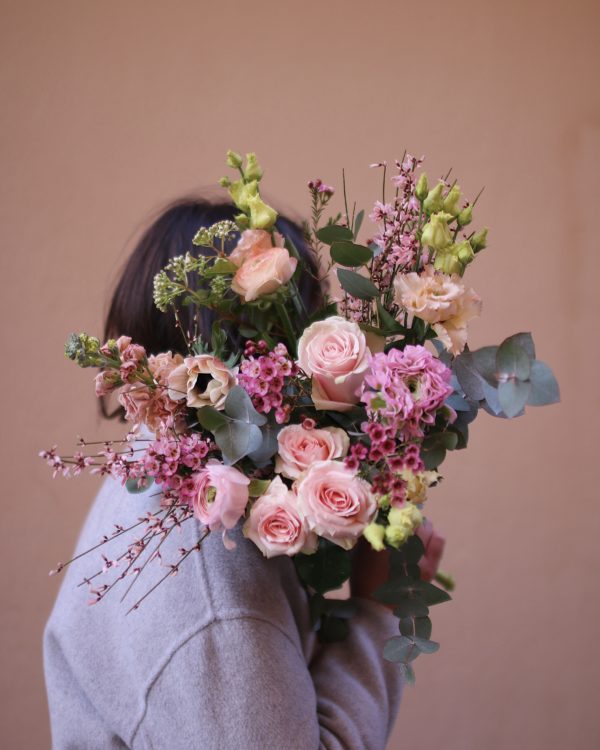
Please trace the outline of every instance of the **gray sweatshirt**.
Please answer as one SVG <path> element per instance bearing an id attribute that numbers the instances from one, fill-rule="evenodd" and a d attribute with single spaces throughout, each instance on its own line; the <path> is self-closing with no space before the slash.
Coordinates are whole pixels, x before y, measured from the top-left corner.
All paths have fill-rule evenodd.
<path id="1" fill-rule="evenodd" d="M 126 616 L 129 606 L 166 570 L 151 562 L 123 604 L 119 601 L 127 581 L 123 581 L 97 606 L 86 606 L 90 596 L 85 586 L 76 587 L 80 580 L 98 569 L 99 554 L 93 553 L 69 567 L 44 635 L 45 668 L 54 750 L 127 748 L 152 750 L 233 749 L 249 750 L 384 749 L 398 708 L 402 686 L 398 667 L 382 660 L 384 640 L 397 633 L 396 619 L 381 606 L 359 599 L 359 613 L 351 622 L 351 636 L 344 642 L 320 646 L 310 628 L 306 596 L 289 557 L 268 560 L 236 529 L 232 535 L 238 544 L 232 552 L 225 549 L 219 533 L 211 534 L 201 548 L 182 565 L 180 573 L 167 579 L 137 610 Z M 78 552 L 95 544 L 118 523 L 126 527 L 158 503 L 151 490 L 133 496 L 112 479 L 105 482 L 88 517 L 78 544 Z M 178 548 L 192 546 L 201 532 L 194 519 L 169 537 L 164 561 L 176 561 Z M 124 551 L 123 537 L 108 544 L 108 558 Z"/>

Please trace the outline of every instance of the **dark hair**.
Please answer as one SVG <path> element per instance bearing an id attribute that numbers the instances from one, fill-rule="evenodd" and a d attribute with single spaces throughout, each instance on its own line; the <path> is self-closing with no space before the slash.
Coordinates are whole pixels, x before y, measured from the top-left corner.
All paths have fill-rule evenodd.
<path id="1" fill-rule="evenodd" d="M 232 220 L 238 212 L 233 204 L 226 202 L 214 202 L 201 198 L 185 198 L 173 202 L 158 214 L 142 235 L 125 264 L 115 288 L 105 321 L 104 340 L 125 334 L 145 348 L 149 355 L 167 351 L 187 353 L 182 334 L 176 326 L 173 312 L 161 313 L 153 302 L 153 278 L 173 257 L 183 255 L 193 248 L 192 239 L 198 230 L 223 220 Z M 293 221 L 280 215 L 275 226 L 278 231 L 293 242 L 300 256 L 301 272 L 298 282 L 299 293 L 309 314 L 322 306 L 323 292 L 317 280 L 318 272 L 314 256 L 304 239 L 301 227 Z M 200 311 L 200 332 L 206 342 L 210 340 L 210 330 L 215 317 L 211 311 L 190 306 L 181 308 L 180 320 L 186 330 L 191 330 L 194 317 Z M 106 406 L 102 403 L 102 413 L 107 416 Z M 195 252 L 203 252 L 204 248 L 198 247 Z M 231 337 L 237 333 L 229 330 Z"/>

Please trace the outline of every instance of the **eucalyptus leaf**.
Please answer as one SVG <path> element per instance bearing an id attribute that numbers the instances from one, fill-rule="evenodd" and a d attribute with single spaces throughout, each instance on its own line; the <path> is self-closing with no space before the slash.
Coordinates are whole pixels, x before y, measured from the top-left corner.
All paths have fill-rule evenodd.
<path id="1" fill-rule="evenodd" d="M 224 403 L 224 409 L 227 415 L 234 419 L 260 426 L 264 425 L 267 421 L 267 417 L 257 412 L 248 393 L 240 386 L 234 386 L 229 392 Z"/>
<path id="2" fill-rule="evenodd" d="M 358 267 L 366 264 L 372 259 L 373 255 L 372 251 L 367 247 L 348 241 L 336 241 L 331 246 L 330 252 L 332 260 L 340 265 L 352 267 Z"/>
<path id="3" fill-rule="evenodd" d="M 199 408 L 196 412 L 198 421 L 203 428 L 214 433 L 215 430 L 232 420 L 227 415 L 211 406 L 205 406 Z"/>
<path id="4" fill-rule="evenodd" d="M 429 609 L 427 605 L 418 597 L 411 597 L 400 601 L 394 610 L 394 615 L 401 619 L 409 617 L 423 617 L 428 615 Z"/>
<path id="5" fill-rule="evenodd" d="M 411 639 L 412 641 L 422 653 L 428 654 L 435 653 L 439 648 L 439 643 L 423 638 L 414 635 Z"/>
<path id="6" fill-rule="evenodd" d="M 354 235 L 355 239 L 359 234 L 364 218 L 365 212 L 362 208 L 357 214 L 355 218 L 353 230 Z"/>
<path id="7" fill-rule="evenodd" d="M 485 346 L 471 352 L 471 357 L 474 368 L 485 381 L 494 388 L 498 382 L 496 368 L 497 370 L 496 359 L 498 350 L 498 346 Z"/>
<path id="8" fill-rule="evenodd" d="M 327 225 L 318 230 L 316 234 L 317 238 L 322 242 L 328 245 L 341 241 L 352 240 L 354 236 L 352 231 L 348 227 L 331 224 L 332 225 Z"/>
<path id="9" fill-rule="evenodd" d="M 507 378 L 515 378 L 520 381 L 524 381 L 528 379 L 531 371 L 531 362 L 528 353 L 520 344 L 513 340 L 507 339 L 499 347 L 496 356 L 496 365 L 498 373 Z"/>
<path id="10" fill-rule="evenodd" d="M 480 401 L 484 399 L 484 380 L 477 370 L 473 358 L 472 353 L 468 350 L 466 350 L 454 360 L 453 369 L 459 382 L 460 386 L 467 398 L 471 399 L 475 401 Z"/>
<path id="11" fill-rule="evenodd" d="M 417 658 L 421 652 L 419 648 L 415 643 L 413 639 L 405 636 L 394 636 L 385 643 L 383 655 L 386 660 L 393 662 L 400 662 L 407 663 Z"/>
<path id="12" fill-rule="evenodd" d="M 249 452 L 249 458 L 259 467 L 263 466 L 278 452 L 278 446 L 277 435 L 284 426 L 277 424 L 274 420 L 270 419 L 267 423 L 261 427 L 262 437 L 262 442 L 260 447 L 255 451 Z"/>
<path id="13" fill-rule="evenodd" d="M 520 413 L 527 402 L 531 389 L 531 383 L 518 380 L 510 380 L 501 384 L 498 387 L 498 396 L 500 404 L 504 413 L 508 418 L 512 418 L 516 416 Z"/>
<path id="14" fill-rule="evenodd" d="M 125 485 L 128 492 L 132 494 L 138 494 L 144 492 L 154 483 L 154 478 L 146 476 L 141 479 L 141 487 L 138 483 L 140 480 L 131 478 L 126 480 Z"/>
<path id="15" fill-rule="evenodd" d="M 489 385 L 485 380 L 483 384 L 484 400 L 484 409 L 487 404 L 487 411 L 494 416 L 502 416 L 502 407 L 499 400 L 498 388 Z"/>
<path id="16" fill-rule="evenodd" d="M 532 363 L 530 379 L 531 385 L 531 390 L 528 397 L 527 404 L 533 406 L 541 406 L 556 403 L 560 401 L 560 395 L 558 383 L 550 367 L 543 362 L 537 360 Z"/>
<path id="17" fill-rule="evenodd" d="M 509 342 L 514 342 L 523 348 L 526 352 L 530 360 L 531 361 L 535 360 L 536 355 L 534 342 L 530 332 L 521 332 L 508 337 L 502 344 Z"/>
<path id="18" fill-rule="evenodd" d="M 217 445 L 222 452 L 226 464 L 230 465 L 235 463 L 248 454 L 258 450 L 262 442 L 262 434 L 260 429 L 257 425 L 237 420 L 231 420 L 214 430 L 213 434 Z"/>
<path id="19" fill-rule="evenodd" d="M 410 636 L 416 636 L 425 639 L 429 639 L 432 632 L 432 624 L 431 620 L 428 616 L 416 617 L 410 616 L 399 620 L 399 628 L 402 635 Z"/>
<path id="20" fill-rule="evenodd" d="M 421 456 L 426 470 L 435 470 L 442 464 L 446 457 L 446 449 L 441 445 L 436 445 L 429 449 L 422 449 Z"/>
<path id="21" fill-rule="evenodd" d="M 322 539 L 316 552 L 310 555 L 299 554 L 294 557 L 294 562 L 301 581 L 316 591 L 322 593 L 339 588 L 350 577 L 351 567 L 351 561 L 348 551 Z"/>
<path id="22" fill-rule="evenodd" d="M 458 412 L 469 412 L 471 409 L 469 402 L 462 396 L 457 393 L 453 393 L 446 399 L 445 404 L 451 408 Z"/>
<path id="23" fill-rule="evenodd" d="M 379 291 L 371 281 L 358 273 L 345 269 L 338 269 L 337 274 L 342 288 L 352 296 L 364 300 L 371 300 L 379 295 Z"/>
<path id="24" fill-rule="evenodd" d="M 376 300 L 378 315 L 381 327 L 390 331 L 398 331 L 398 333 L 402 333 L 406 331 L 406 328 L 399 323 L 389 311 L 385 309 L 379 298 Z"/>

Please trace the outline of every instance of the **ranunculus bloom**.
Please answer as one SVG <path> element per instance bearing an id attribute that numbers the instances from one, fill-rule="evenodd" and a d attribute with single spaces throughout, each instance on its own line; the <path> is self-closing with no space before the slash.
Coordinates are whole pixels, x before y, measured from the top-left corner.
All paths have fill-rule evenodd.
<path id="1" fill-rule="evenodd" d="M 230 547 L 235 546 L 225 535 L 226 530 L 233 528 L 243 514 L 249 498 L 248 486 L 250 482 L 249 478 L 233 467 L 224 465 L 216 460 L 210 460 L 205 467 L 195 476 L 196 488 L 192 503 L 194 515 L 212 531 L 223 530 L 223 539 L 226 546 Z"/>
<path id="2" fill-rule="evenodd" d="M 328 427 L 321 429 L 308 429 L 301 425 L 293 424 L 282 429 L 278 434 L 278 453 L 275 470 L 287 477 L 293 479 L 298 477 L 316 461 L 340 458 L 347 454 L 349 446 L 349 437 L 343 429 L 334 427 Z"/>
<path id="3" fill-rule="evenodd" d="M 312 377 L 312 399 L 317 410 L 329 409 L 337 411 L 349 411 L 359 400 L 358 393 L 368 367 L 368 357 L 370 353 L 365 335 L 356 322 L 347 320 L 340 316 L 333 316 L 312 324 L 303 332 L 298 345 L 298 364 L 305 373 Z"/>
<path id="4" fill-rule="evenodd" d="M 369 484 L 341 462 L 333 460 L 317 461 L 297 481 L 295 488 L 300 510 L 306 519 L 310 528 L 319 535 L 346 549 L 350 549 L 372 519 L 377 509 L 377 504 Z"/>
<path id="5" fill-rule="evenodd" d="M 431 324 L 440 339 L 451 353 L 456 355 L 463 351 L 467 338 L 467 322 L 480 314 L 482 302 L 474 290 L 465 288 L 460 276 L 456 275 L 449 276 L 442 273 L 436 273 L 432 266 L 428 266 L 421 274 L 415 273 L 399 274 L 394 283 L 396 294 L 396 301 L 409 312 Z"/>
<path id="6" fill-rule="evenodd" d="M 244 526 L 244 535 L 253 541 L 267 558 L 285 554 L 291 556 L 300 552 L 309 553 L 316 550 L 318 540 L 314 532 L 310 531 L 298 508 L 296 495 L 283 483 L 280 477 L 276 477 L 270 484 L 267 490 L 254 504 Z"/>
<path id="7" fill-rule="evenodd" d="M 426 581 L 433 580 L 438 570 L 443 553 L 446 539 L 435 531 L 432 523 L 425 518 L 416 531 L 416 535 L 420 538 L 425 548 L 424 554 L 418 563 L 420 570 L 422 579 Z"/>
<path id="8" fill-rule="evenodd" d="M 271 247 L 264 249 L 256 250 L 246 257 L 233 278 L 231 288 L 247 302 L 252 301 L 260 297 L 275 291 L 281 286 L 288 283 L 297 267 L 297 259 L 290 256 L 289 252 L 284 247 Z"/>
<path id="9" fill-rule="evenodd" d="M 237 266 L 241 266 L 244 261 L 251 255 L 260 253 L 262 251 L 270 249 L 273 245 L 270 233 L 263 230 L 249 229 L 242 232 L 240 239 L 234 249 L 227 258 Z"/>
<path id="10" fill-rule="evenodd" d="M 222 409 L 228 393 L 236 384 L 237 369 L 229 370 L 221 360 L 209 354 L 203 354 L 192 357 L 185 358 L 182 364 L 170 373 L 168 379 L 168 396 L 175 401 L 185 399 L 188 406 L 197 408 L 208 405 L 218 409 Z"/>

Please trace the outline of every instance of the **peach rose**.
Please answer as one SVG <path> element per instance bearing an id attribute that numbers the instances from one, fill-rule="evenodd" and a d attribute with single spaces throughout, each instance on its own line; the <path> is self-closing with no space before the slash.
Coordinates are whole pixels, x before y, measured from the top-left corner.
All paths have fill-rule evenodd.
<path id="1" fill-rule="evenodd" d="M 227 395 L 236 384 L 237 368 L 229 370 L 221 360 L 211 355 L 202 354 L 192 357 L 185 358 L 182 364 L 172 370 L 168 377 L 168 395 L 174 402 L 185 398 L 188 406 L 197 408 L 208 405 L 218 409 L 222 409 Z"/>
<path id="2" fill-rule="evenodd" d="M 437 273 L 430 264 L 421 274 L 415 273 L 399 274 L 394 283 L 396 294 L 396 301 L 409 312 L 430 324 L 446 347 L 455 356 L 464 350 L 467 338 L 467 322 L 480 315 L 482 303 L 480 297 L 470 288 L 465 287 L 460 276 Z"/>
<path id="3" fill-rule="evenodd" d="M 298 423 L 283 428 L 278 435 L 278 453 L 275 470 L 288 478 L 293 479 L 298 477 L 316 461 L 341 458 L 347 454 L 349 446 L 349 437 L 343 429 L 334 427 L 308 429 Z"/>
<path id="4" fill-rule="evenodd" d="M 223 540 L 228 549 L 236 545 L 226 537 L 226 531 L 234 527 L 244 512 L 249 498 L 248 486 L 251 480 L 233 467 L 224 465 L 216 460 L 210 460 L 204 469 L 195 475 L 196 490 L 192 503 L 194 515 L 212 531 L 223 530 Z"/>
<path id="5" fill-rule="evenodd" d="M 290 256 L 289 252 L 284 247 L 271 247 L 255 251 L 246 257 L 234 276 L 231 285 L 232 289 L 248 303 L 260 297 L 275 291 L 281 286 L 289 282 L 297 267 L 297 259 Z"/>
<path id="6" fill-rule="evenodd" d="M 347 320 L 339 316 L 333 316 L 312 324 L 303 332 L 298 345 L 298 364 L 305 373 L 312 377 L 312 399 L 317 410 L 329 409 L 337 411 L 349 411 L 359 400 L 357 393 L 361 386 L 368 367 L 368 358 L 371 352 L 368 347 L 365 335 L 356 322 Z"/>
<path id="7" fill-rule="evenodd" d="M 239 240 L 236 246 L 227 258 L 238 267 L 250 256 L 261 252 L 270 249 L 273 245 L 270 233 L 264 230 L 249 229 L 242 232 Z"/>
<path id="8" fill-rule="evenodd" d="M 253 541 L 266 558 L 283 555 L 292 556 L 300 552 L 307 553 L 316 551 L 318 540 L 315 534 L 309 530 L 307 524 L 298 510 L 296 497 L 283 482 L 280 477 L 276 477 L 270 484 L 266 492 L 254 503 L 244 527 L 244 535 Z"/>
<path id="9" fill-rule="evenodd" d="M 373 518 L 377 509 L 377 504 L 369 483 L 360 478 L 340 461 L 327 460 L 314 463 L 297 481 L 295 487 L 300 510 L 308 522 L 309 528 L 319 535 L 346 549 L 350 549 Z"/>

